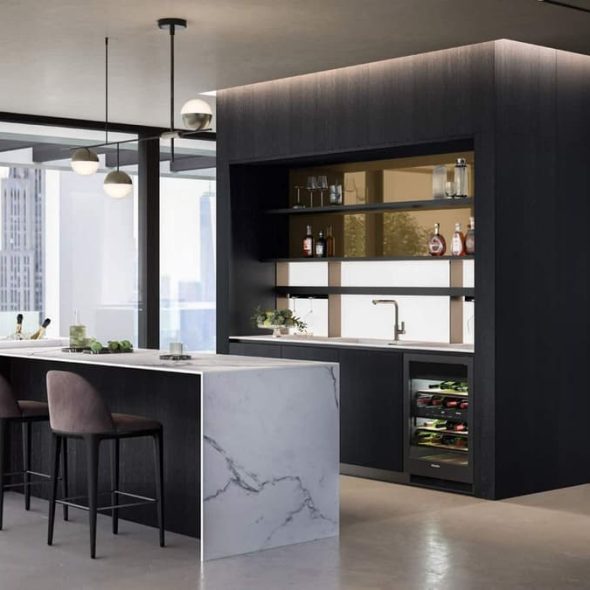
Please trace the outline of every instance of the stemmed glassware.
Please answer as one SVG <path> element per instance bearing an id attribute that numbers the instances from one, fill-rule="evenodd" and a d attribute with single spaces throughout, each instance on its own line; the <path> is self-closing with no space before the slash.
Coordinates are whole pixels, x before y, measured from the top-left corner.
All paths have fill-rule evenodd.
<path id="1" fill-rule="evenodd" d="M 324 191 L 328 189 L 328 183 L 327 176 L 325 175 L 322 175 L 318 176 L 317 181 L 318 187 L 320 191 L 321 207 L 324 207 Z"/>
<path id="2" fill-rule="evenodd" d="M 306 187 L 300 186 L 295 186 L 296 194 L 296 204 L 292 206 L 294 207 L 292 208 L 305 208 L 305 205 L 301 203 L 300 195 L 301 189 Z"/>
<path id="3" fill-rule="evenodd" d="M 310 207 L 314 208 L 313 207 L 313 192 L 314 190 L 318 190 L 318 182 L 316 177 L 315 176 L 311 176 L 307 178 L 307 187 L 306 187 L 310 194 Z"/>

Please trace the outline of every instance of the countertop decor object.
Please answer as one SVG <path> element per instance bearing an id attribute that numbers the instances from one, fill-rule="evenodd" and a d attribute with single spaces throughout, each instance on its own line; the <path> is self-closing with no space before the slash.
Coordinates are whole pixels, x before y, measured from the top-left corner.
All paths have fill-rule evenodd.
<path id="1" fill-rule="evenodd" d="M 289 309 L 279 310 L 262 310 L 259 306 L 255 311 L 252 319 L 256 326 L 261 329 L 272 329 L 275 338 L 288 334 L 288 328 L 295 327 L 301 332 L 307 327 L 306 323 L 296 316 Z"/>

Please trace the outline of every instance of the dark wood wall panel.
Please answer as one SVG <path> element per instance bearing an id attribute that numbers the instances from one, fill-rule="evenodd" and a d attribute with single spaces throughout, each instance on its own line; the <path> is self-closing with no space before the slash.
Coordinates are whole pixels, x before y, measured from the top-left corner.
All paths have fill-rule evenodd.
<path id="1" fill-rule="evenodd" d="M 497 225 L 496 256 L 496 496 L 503 497 L 587 482 L 590 478 L 590 448 L 585 441 L 585 432 L 576 426 L 587 396 L 587 379 L 584 360 L 588 353 L 587 327 L 590 322 L 590 312 L 586 303 L 590 285 L 589 272 L 590 256 L 586 236 L 590 207 L 590 189 L 587 106 L 590 102 L 590 59 L 543 48 L 500 41 L 497 50 L 497 118 L 496 203 Z"/>

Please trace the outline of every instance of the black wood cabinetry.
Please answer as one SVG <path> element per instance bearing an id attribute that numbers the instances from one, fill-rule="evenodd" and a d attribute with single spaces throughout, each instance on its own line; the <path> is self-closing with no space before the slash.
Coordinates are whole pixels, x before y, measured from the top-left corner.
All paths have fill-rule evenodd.
<path id="1" fill-rule="evenodd" d="M 341 431 L 341 463 L 392 471 L 403 471 L 403 356 L 401 352 L 350 350 L 340 349 Z"/>
<path id="2" fill-rule="evenodd" d="M 412 155 L 412 149 L 433 151 L 435 145 L 468 140 L 475 154 L 477 240 L 475 350 L 473 375 L 477 406 L 473 416 L 474 494 L 485 498 L 502 498 L 588 482 L 590 478 L 590 448 L 578 423 L 580 411 L 585 408 L 588 376 L 584 370 L 588 349 L 590 262 L 585 225 L 590 215 L 589 129 L 590 57 L 504 40 L 247 86 L 218 92 L 218 351 L 228 352 L 230 335 L 252 333 L 246 315 L 257 305 L 273 304 L 275 280 L 274 265 L 260 260 L 279 256 L 261 245 L 280 244 L 287 215 L 272 215 L 273 222 L 261 221 L 263 209 L 282 209 L 289 205 L 284 191 L 288 167 Z"/>

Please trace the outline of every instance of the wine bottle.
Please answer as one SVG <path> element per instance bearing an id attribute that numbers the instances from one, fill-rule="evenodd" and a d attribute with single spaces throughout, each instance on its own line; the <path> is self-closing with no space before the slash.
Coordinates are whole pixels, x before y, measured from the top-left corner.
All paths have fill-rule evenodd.
<path id="1" fill-rule="evenodd" d="M 434 231 L 431 235 L 428 242 L 428 246 L 429 254 L 433 256 L 443 256 L 446 251 L 446 242 L 444 238 L 440 233 L 440 223 L 435 223 L 434 227 Z"/>
<path id="2" fill-rule="evenodd" d="M 313 257 L 314 253 L 314 240 L 311 225 L 307 225 L 306 231 L 306 235 L 303 240 L 303 257 Z"/>
<path id="3" fill-rule="evenodd" d="M 465 250 L 466 254 L 471 255 L 475 254 L 475 226 L 474 217 L 470 217 L 469 228 L 466 234 L 465 239 Z"/>
<path id="4" fill-rule="evenodd" d="M 46 318 L 41 325 L 37 331 L 31 335 L 30 339 L 35 340 L 42 339 L 45 334 L 47 328 L 51 322 L 50 318 Z"/>
<path id="5" fill-rule="evenodd" d="M 315 246 L 315 251 L 316 257 L 322 258 L 326 256 L 326 241 L 324 235 L 322 231 L 320 231 Z"/>
<path id="6" fill-rule="evenodd" d="M 23 314 L 19 313 L 18 315 L 17 313 L 16 328 L 15 332 L 16 338 L 16 339 L 21 340 L 22 338 L 22 332 Z"/>
<path id="7" fill-rule="evenodd" d="M 326 228 L 326 256 L 331 257 L 335 256 L 335 240 L 333 236 L 333 229 L 331 225 Z"/>
<path id="8" fill-rule="evenodd" d="M 451 254 L 454 256 L 461 256 L 465 255 L 465 238 L 461 230 L 461 224 L 456 222 L 455 227 L 455 231 L 452 238 L 451 249 Z"/>

